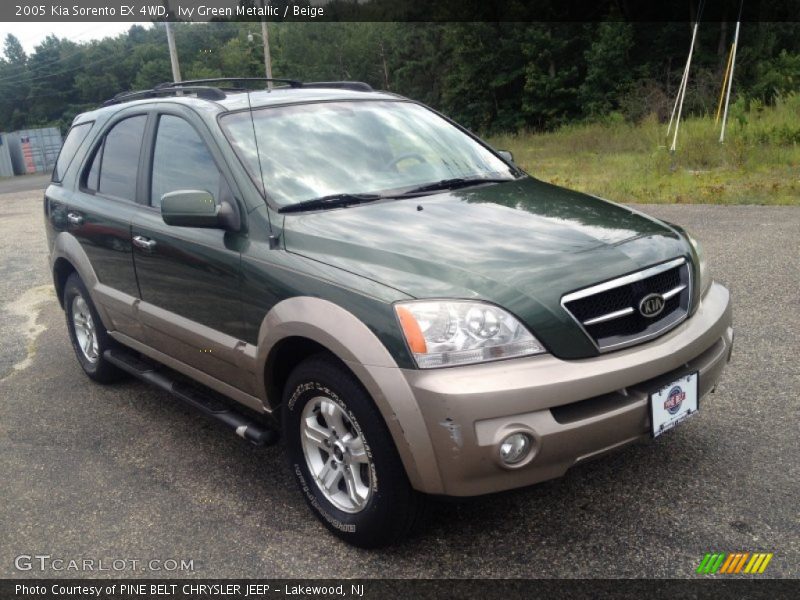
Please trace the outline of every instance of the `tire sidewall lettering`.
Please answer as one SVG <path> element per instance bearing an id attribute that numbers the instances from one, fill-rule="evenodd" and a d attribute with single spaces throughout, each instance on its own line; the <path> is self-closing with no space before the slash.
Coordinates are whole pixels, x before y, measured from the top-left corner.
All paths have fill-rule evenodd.
<path id="1" fill-rule="evenodd" d="M 350 421 L 357 435 L 363 440 L 365 451 L 369 460 L 369 467 L 371 471 L 371 485 L 374 501 L 379 488 L 373 453 L 368 441 L 356 417 L 352 411 L 339 397 L 337 393 L 319 381 L 311 380 L 296 386 L 292 394 L 287 401 L 287 410 L 293 415 L 293 419 L 299 419 L 299 415 L 306 402 L 315 396 L 322 396 L 333 402 L 342 409 Z M 354 524 L 344 522 L 333 515 L 314 493 L 316 484 L 306 480 L 307 472 L 307 465 L 295 462 L 292 466 L 303 493 L 313 508 L 333 527 L 345 533 L 355 533 L 358 527 Z M 361 516 L 370 510 L 369 504 L 364 510 L 356 514 Z"/>
<path id="2" fill-rule="evenodd" d="M 332 526 L 340 531 L 347 533 L 355 533 L 357 529 L 357 525 L 350 523 L 343 523 L 330 514 L 323 508 L 307 483 L 300 465 L 296 463 L 294 465 L 294 471 L 304 494 L 313 508 Z"/>

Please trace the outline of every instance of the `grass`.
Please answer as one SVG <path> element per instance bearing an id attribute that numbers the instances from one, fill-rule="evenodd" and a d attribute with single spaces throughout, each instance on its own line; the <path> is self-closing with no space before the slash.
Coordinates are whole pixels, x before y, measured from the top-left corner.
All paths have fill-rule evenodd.
<path id="1" fill-rule="evenodd" d="M 525 133 L 495 136 L 489 140 L 495 147 L 512 151 L 517 163 L 528 172 L 540 179 L 622 202 L 800 205 L 800 95 L 791 95 L 766 108 L 755 103 L 746 108 L 741 101 L 731 107 L 724 145 L 718 143 L 719 127 L 715 125 L 713 117 L 691 118 L 681 122 L 675 154 L 668 150 L 672 137 L 666 138 L 666 125 L 650 118 L 639 124 L 628 123 L 614 115 L 599 123 L 569 125 L 550 133 Z"/>

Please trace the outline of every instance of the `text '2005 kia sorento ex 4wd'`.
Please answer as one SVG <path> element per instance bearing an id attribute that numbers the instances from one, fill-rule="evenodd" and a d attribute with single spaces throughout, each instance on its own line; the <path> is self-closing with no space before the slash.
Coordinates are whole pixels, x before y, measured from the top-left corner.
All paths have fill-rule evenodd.
<path id="1" fill-rule="evenodd" d="M 272 89 L 243 91 L 243 81 L 194 81 L 125 94 L 74 120 L 45 196 L 45 211 L 53 277 L 77 359 L 88 376 L 103 383 L 129 373 L 165 389 L 256 443 L 273 443 L 282 429 L 291 470 L 310 508 L 332 532 L 355 545 L 376 546 L 398 540 L 414 526 L 429 496 L 466 497 L 511 489 L 558 477 L 576 463 L 646 436 L 659 436 L 698 411 L 700 398 L 714 388 L 731 353 L 733 338 L 729 292 L 711 279 L 698 244 L 680 228 L 610 202 L 542 182 L 521 171 L 511 159 L 431 109 L 391 93 L 375 92 L 363 83 L 272 81 Z"/>

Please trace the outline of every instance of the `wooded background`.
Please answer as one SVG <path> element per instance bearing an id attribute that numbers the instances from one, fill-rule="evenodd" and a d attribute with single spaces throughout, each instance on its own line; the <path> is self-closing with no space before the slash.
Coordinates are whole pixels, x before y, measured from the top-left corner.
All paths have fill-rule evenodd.
<path id="1" fill-rule="evenodd" d="M 480 133 L 550 130 L 568 122 L 597 120 L 610 115 L 636 123 L 646 117 L 667 119 L 682 75 L 691 37 L 690 23 L 634 23 L 613 21 L 589 23 L 270 23 L 273 76 L 307 80 L 359 80 L 424 102 Z M 66 38 L 49 37 L 28 56 L 15 36 L 6 37 L 0 62 L 0 131 L 54 125 L 65 131 L 74 116 L 125 90 L 146 88 L 172 79 L 164 25 L 132 26 L 127 34 L 79 45 Z M 800 90 L 800 23 L 743 23 L 731 99 L 768 105 L 781 96 Z M 174 23 L 183 79 L 229 76 L 264 76 L 261 40 L 248 41 L 248 32 L 259 33 L 259 23 Z M 683 115 L 702 115 L 715 113 L 735 23 L 701 23 Z"/>

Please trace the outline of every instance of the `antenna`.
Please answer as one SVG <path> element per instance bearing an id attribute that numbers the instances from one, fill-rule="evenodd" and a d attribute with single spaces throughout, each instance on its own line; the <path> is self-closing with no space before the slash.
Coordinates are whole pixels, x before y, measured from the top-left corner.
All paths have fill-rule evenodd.
<path id="1" fill-rule="evenodd" d="M 264 179 L 259 146 L 254 120 L 252 102 L 251 104 L 250 90 L 245 90 L 248 104 L 248 113 L 250 118 L 256 152 L 256 157 L 258 165 L 261 185 L 261 191 L 262 195 L 266 200 L 266 187 Z M 271 249 L 277 248 L 278 239 L 271 224 L 270 210 L 266 210 L 268 222 L 270 228 L 269 245 Z"/>

